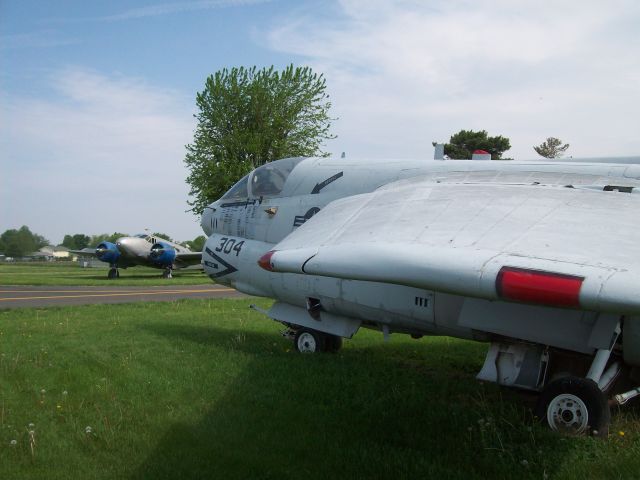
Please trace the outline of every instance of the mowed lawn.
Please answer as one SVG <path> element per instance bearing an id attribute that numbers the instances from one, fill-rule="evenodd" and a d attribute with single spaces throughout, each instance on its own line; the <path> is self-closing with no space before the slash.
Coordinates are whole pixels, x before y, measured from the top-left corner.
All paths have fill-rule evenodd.
<path id="1" fill-rule="evenodd" d="M 188 269 L 175 270 L 172 279 L 162 279 L 162 270 L 141 266 L 120 269 L 120 278 L 111 280 L 107 278 L 108 267 L 105 263 L 105 268 L 83 268 L 76 262 L 30 262 L 26 263 L 0 263 L 0 285 L 54 285 L 77 286 L 85 285 L 92 286 L 155 286 L 212 284 L 211 280 L 202 270 Z"/>
<path id="2" fill-rule="evenodd" d="M 554 479 L 637 478 L 640 467 L 640 424 L 636 410 L 628 409 L 616 414 L 609 440 L 561 437 L 539 426 L 530 414 L 530 397 L 475 380 L 486 345 L 447 338 L 414 340 L 397 334 L 386 344 L 378 332 L 360 331 L 338 354 L 300 355 L 278 333 L 282 327 L 248 308 L 249 299 L 83 306 L 66 308 L 8 310 L 0 312 L 0 479 L 63 479 L 74 478 L 187 479 L 482 478 Z M 265 309 L 269 301 L 252 299 Z"/>

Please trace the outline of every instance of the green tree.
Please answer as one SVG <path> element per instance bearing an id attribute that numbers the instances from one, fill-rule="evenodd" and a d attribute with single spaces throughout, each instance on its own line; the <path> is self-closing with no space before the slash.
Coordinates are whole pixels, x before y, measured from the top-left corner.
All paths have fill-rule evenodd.
<path id="1" fill-rule="evenodd" d="M 79 250 L 84 248 L 88 246 L 92 238 L 83 234 L 78 234 L 70 235 L 68 234 L 64 236 L 63 241 L 61 245 L 72 250 Z"/>
<path id="2" fill-rule="evenodd" d="M 193 240 L 185 242 L 186 245 L 190 250 L 195 251 L 202 251 L 206 242 L 207 238 L 203 235 L 200 235 Z"/>
<path id="3" fill-rule="evenodd" d="M 553 137 L 548 137 L 545 142 L 544 142 L 538 146 L 533 147 L 536 152 L 543 157 L 548 158 L 558 158 L 562 157 L 570 145 L 566 144 L 563 145 L 561 140 L 557 138 Z"/>
<path id="4" fill-rule="evenodd" d="M 97 247 L 100 243 L 105 242 L 115 243 L 116 240 L 121 237 L 128 236 L 128 234 L 118 232 L 112 233 L 114 234 L 109 234 L 105 233 L 96 235 L 92 235 L 90 240 L 87 246 L 93 248 Z"/>
<path id="5" fill-rule="evenodd" d="M 4 252 L 6 256 L 15 257 L 20 257 L 34 252 L 45 246 L 49 243 L 43 236 L 32 233 L 27 226 L 23 226 L 19 229 L 14 229 L 6 230 L 0 237 L 0 241 L 4 246 Z"/>
<path id="6" fill-rule="evenodd" d="M 331 106 L 324 77 L 313 72 L 311 68 L 290 65 L 280 72 L 273 67 L 260 69 L 240 67 L 220 70 L 206 79 L 204 90 L 196 95 L 197 123 L 193 143 L 186 146 L 187 151 L 185 163 L 190 172 L 186 180 L 191 187 L 190 194 L 194 199 L 187 202 L 195 214 L 200 215 L 206 206 L 226 192 L 236 181 L 257 166 L 280 158 L 300 156 L 327 156 L 322 150 L 324 140 L 335 138 L 329 131 L 331 120 L 328 113 Z"/>
<path id="7" fill-rule="evenodd" d="M 152 236 L 161 238 L 167 240 L 171 242 L 174 242 L 174 240 L 168 235 L 164 233 L 156 232 L 152 234 Z"/>
<path id="8" fill-rule="evenodd" d="M 451 136 L 449 141 L 444 148 L 445 154 L 454 159 L 471 159 L 474 151 L 479 149 L 484 150 L 491 154 L 492 160 L 501 159 L 503 153 L 511 148 L 510 142 L 508 138 L 500 136 L 489 137 L 486 131 L 461 130 L 461 131 Z"/>
<path id="9" fill-rule="evenodd" d="M 73 238 L 73 236 L 69 234 L 66 234 L 63 238 L 62 244 L 60 245 L 70 249 L 76 249 L 75 244 Z"/>

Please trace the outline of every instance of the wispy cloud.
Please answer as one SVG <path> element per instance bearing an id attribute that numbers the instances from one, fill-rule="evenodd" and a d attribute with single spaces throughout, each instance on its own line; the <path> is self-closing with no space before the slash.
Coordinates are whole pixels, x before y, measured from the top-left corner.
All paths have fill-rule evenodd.
<path id="1" fill-rule="evenodd" d="M 110 21 L 125 20 L 171 14 L 201 10 L 242 6 L 268 2 L 270 0 L 203 0 L 192 2 L 183 2 L 160 4 L 128 10 L 118 14 L 102 17 L 102 20 Z"/>
<path id="2" fill-rule="evenodd" d="M 338 3 L 338 15 L 323 15 L 321 10 L 296 10 L 268 33 L 269 45 L 280 52 L 299 55 L 327 76 L 338 118 L 336 149 L 371 155 L 430 155 L 432 140 L 445 140 L 460 128 L 482 128 L 511 137 L 513 148 L 510 154 L 519 157 L 535 156 L 531 146 L 554 134 L 573 144 L 570 151 L 575 155 L 620 154 L 639 153 L 640 142 L 634 129 L 636 113 L 631 106 L 640 104 L 637 79 L 640 74 L 640 37 L 636 34 L 640 16 L 640 3 L 624 0 L 609 2 L 571 1 L 548 3 L 533 1 L 444 0 L 431 2 L 343 0 Z"/>
<path id="3" fill-rule="evenodd" d="M 48 20 L 51 22 L 58 23 L 95 21 L 114 22 L 177 14 L 206 10 L 248 6 L 253 5 L 267 3 L 273 0 L 199 0 L 197 1 L 190 1 L 166 3 L 160 3 L 143 7 L 133 8 L 112 14 L 94 17 L 68 18 L 54 18 Z"/>
<path id="4" fill-rule="evenodd" d="M 4 205 L 14 203 L 10 199 L 20 198 L 20 205 L 3 213 L 3 222 L 11 226 L 27 224 L 40 232 L 45 232 L 56 240 L 67 232 L 58 220 L 60 215 L 74 215 L 77 231 L 92 233 L 115 230 L 133 232 L 146 227 L 162 229 L 169 232 L 190 232 L 194 237 L 200 232 L 193 214 L 186 214 L 187 187 L 184 181 L 187 173 L 183 165 L 184 145 L 190 142 L 193 125 L 191 100 L 174 91 L 159 88 L 141 80 L 117 75 L 106 75 L 84 69 L 70 68 L 51 75 L 50 84 L 54 95 L 40 98 L 2 97 L 2 116 L 9 120 L 0 132 L 0 148 L 3 153 L 3 187 L 0 196 Z"/>
<path id="5" fill-rule="evenodd" d="M 62 35 L 58 32 L 51 30 L 44 30 L 36 32 L 4 35 L 0 36 L 0 49 L 6 50 L 10 49 L 31 48 L 48 48 L 71 45 L 79 43 L 79 39 L 70 38 Z"/>

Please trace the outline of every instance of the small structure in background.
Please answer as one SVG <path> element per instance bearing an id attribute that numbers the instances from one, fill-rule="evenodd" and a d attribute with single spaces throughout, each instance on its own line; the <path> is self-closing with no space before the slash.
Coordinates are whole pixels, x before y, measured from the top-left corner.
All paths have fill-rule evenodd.
<path id="1" fill-rule="evenodd" d="M 491 154 L 484 150 L 478 149 L 474 151 L 472 155 L 472 160 L 491 160 Z"/>
<path id="2" fill-rule="evenodd" d="M 445 159 L 444 150 L 444 144 L 438 143 L 433 143 L 434 149 L 434 160 L 443 160 Z"/>

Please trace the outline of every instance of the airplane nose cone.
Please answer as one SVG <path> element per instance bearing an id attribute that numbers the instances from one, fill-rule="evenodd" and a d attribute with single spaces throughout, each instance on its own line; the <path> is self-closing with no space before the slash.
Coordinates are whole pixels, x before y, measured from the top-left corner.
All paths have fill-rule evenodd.
<path id="1" fill-rule="evenodd" d="M 129 247 L 131 242 L 130 239 L 124 238 L 120 238 L 116 241 L 116 245 L 119 247 Z"/>
<path id="2" fill-rule="evenodd" d="M 200 224 L 203 230 L 208 237 L 213 233 L 213 222 L 214 214 L 217 208 L 217 201 L 209 206 L 205 208 L 205 209 L 202 215 Z"/>

